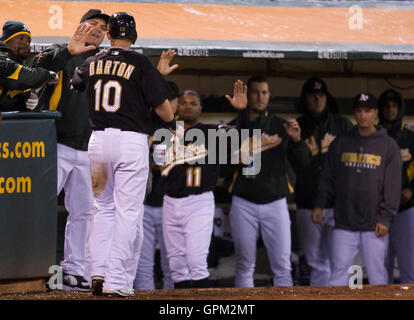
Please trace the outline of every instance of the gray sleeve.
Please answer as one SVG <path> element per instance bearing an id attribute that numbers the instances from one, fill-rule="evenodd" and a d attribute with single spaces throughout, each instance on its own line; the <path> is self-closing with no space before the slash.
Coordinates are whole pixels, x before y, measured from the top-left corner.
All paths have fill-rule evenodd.
<path id="1" fill-rule="evenodd" d="M 398 145 L 395 141 L 390 139 L 389 146 L 384 171 L 383 201 L 380 204 L 379 212 L 377 218 L 377 222 L 381 223 L 389 227 L 393 217 L 398 213 L 401 194 L 402 174 L 402 161 Z"/>
<path id="2" fill-rule="evenodd" d="M 289 137 L 289 141 L 287 151 L 287 157 L 295 169 L 301 169 L 303 168 L 310 163 L 312 156 L 311 152 L 302 138 L 298 143 L 293 142 Z"/>

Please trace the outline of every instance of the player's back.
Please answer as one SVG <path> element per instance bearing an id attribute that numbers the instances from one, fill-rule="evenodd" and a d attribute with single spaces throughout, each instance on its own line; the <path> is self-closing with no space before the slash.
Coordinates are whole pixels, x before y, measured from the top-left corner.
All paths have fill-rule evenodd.
<path id="1" fill-rule="evenodd" d="M 133 51 L 113 47 L 97 55 L 90 60 L 88 67 L 89 74 L 88 97 L 91 123 L 93 130 L 101 130 L 108 127 L 117 128 L 127 131 L 135 131 L 145 133 L 150 133 L 151 123 L 149 110 L 151 106 L 155 107 L 163 102 L 168 96 L 168 88 L 165 81 L 162 77 L 149 58 Z"/>

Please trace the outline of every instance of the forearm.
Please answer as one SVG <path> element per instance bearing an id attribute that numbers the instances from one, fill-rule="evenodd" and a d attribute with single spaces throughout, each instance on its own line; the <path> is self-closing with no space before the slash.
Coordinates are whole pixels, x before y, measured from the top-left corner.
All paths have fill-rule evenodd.
<path id="1" fill-rule="evenodd" d="M 322 165 L 323 165 L 317 188 L 317 194 L 316 198 L 314 202 L 314 208 L 324 208 L 328 205 L 332 204 L 335 198 L 336 189 L 335 184 L 335 169 L 336 163 L 334 155 L 333 150 L 329 150 L 327 156 L 324 160 Z"/>
<path id="2" fill-rule="evenodd" d="M 32 67 L 41 67 L 56 72 L 63 69 L 68 60 L 72 58 L 72 54 L 68 51 L 67 45 L 62 47 L 58 47 L 48 50 L 37 55 L 34 59 L 31 64 Z"/>
<path id="3" fill-rule="evenodd" d="M 72 85 L 75 90 L 79 92 L 83 92 L 86 88 L 86 85 L 81 76 L 76 72 L 75 72 L 72 79 Z"/>
<path id="4" fill-rule="evenodd" d="M 391 223 L 392 217 L 396 215 L 399 209 L 400 202 L 401 196 L 402 164 L 398 149 L 396 149 L 393 156 L 387 161 L 387 165 L 384 171 L 385 172 L 383 194 L 383 200 L 380 205 L 378 221 L 379 222 L 387 226 Z"/>
<path id="5" fill-rule="evenodd" d="M 330 189 L 334 187 L 328 183 L 325 186 L 325 182 L 323 185 L 318 188 L 317 196 L 314 200 L 313 208 L 325 208 L 329 203 L 330 205 L 333 201 L 333 194 Z"/>
<path id="6" fill-rule="evenodd" d="M 335 205 L 334 204 L 336 200 L 337 192 L 337 190 L 335 186 L 335 182 L 332 177 L 328 178 L 327 176 L 324 180 L 320 180 L 319 185 L 317 189 L 317 194 L 314 200 L 313 205 L 314 208 L 330 208 Z"/>
<path id="7" fill-rule="evenodd" d="M 168 99 L 166 99 L 163 103 L 154 108 L 155 112 L 164 122 L 168 123 L 174 120 L 174 116 L 170 103 Z"/>
<path id="8" fill-rule="evenodd" d="M 21 110 L 25 110 L 24 103 L 25 105 L 25 100 L 24 93 L 18 94 L 13 97 L 10 97 L 6 92 L 2 92 L 0 96 L 0 110 L 1 112 L 14 111 Z"/>
<path id="9" fill-rule="evenodd" d="M 399 209 L 387 207 L 385 203 L 381 203 L 380 206 L 380 212 L 377 217 L 377 223 L 380 223 L 384 225 L 385 226 L 390 227 L 393 217 L 397 214 L 398 210 Z"/>
<path id="10" fill-rule="evenodd" d="M 16 63 L 12 66 L 6 66 L 7 69 L 10 70 L 10 75 L 6 77 L 1 77 L 0 84 L 6 87 L 11 90 L 24 90 L 28 89 L 37 88 L 44 84 L 46 82 L 52 79 L 52 75 L 48 70 L 41 68 L 28 68 Z M 1 69 L 4 66 L 0 66 Z"/>
<path id="11" fill-rule="evenodd" d="M 87 85 L 89 79 L 87 73 L 85 72 L 85 68 L 83 64 L 81 67 L 76 68 L 74 74 L 72 78 L 72 84 L 75 90 L 76 90 L 80 92 L 84 91 L 86 89 Z"/>
<path id="12" fill-rule="evenodd" d="M 310 163 L 311 159 L 312 156 L 310 151 L 306 144 L 303 140 L 301 140 L 298 142 L 289 141 L 289 143 L 287 151 L 287 156 L 289 161 L 291 162 L 295 169 L 299 169 L 303 168 Z"/>

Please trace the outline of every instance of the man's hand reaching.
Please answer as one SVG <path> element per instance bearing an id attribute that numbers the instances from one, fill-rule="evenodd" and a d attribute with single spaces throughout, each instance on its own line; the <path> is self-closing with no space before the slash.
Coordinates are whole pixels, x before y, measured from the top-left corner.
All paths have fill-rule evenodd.
<path id="1" fill-rule="evenodd" d="M 242 110 L 246 108 L 247 106 L 247 85 L 244 84 L 241 80 L 237 80 L 234 84 L 233 97 L 228 96 L 230 95 L 225 95 L 226 98 L 234 108 L 238 110 Z"/>
<path id="2" fill-rule="evenodd" d="M 168 51 L 163 51 L 160 57 L 160 59 L 157 66 L 158 71 L 164 76 L 165 76 L 171 73 L 180 66 L 177 64 L 170 66 L 170 64 L 172 60 L 176 54 L 176 51 L 171 49 L 166 50 Z"/>
<path id="3" fill-rule="evenodd" d="M 68 50 L 72 55 L 76 55 L 92 50 L 96 49 L 97 48 L 93 45 L 88 45 L 86 44 L 88 36 L 93 33 L 93 28 L 89 26 L 86 24 L 80 24 L 75 31 L 70 40 L 68 46 Z"/>

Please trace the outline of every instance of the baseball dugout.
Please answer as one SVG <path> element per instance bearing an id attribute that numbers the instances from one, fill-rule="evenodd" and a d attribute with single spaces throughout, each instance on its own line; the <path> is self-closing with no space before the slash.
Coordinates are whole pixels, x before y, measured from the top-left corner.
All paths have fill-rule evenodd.
<path id="1" fill-rule="evenodd" d="M 55 264 L 56 258 L 56 228 L 57 224 L 56 207 L 57 157 L 55 120 L 61 116 L 59 112 L 3 112 L 0 124 L 0 264 L 0 280 L 33 279 L 47 277 L 50 266 Z"/>

